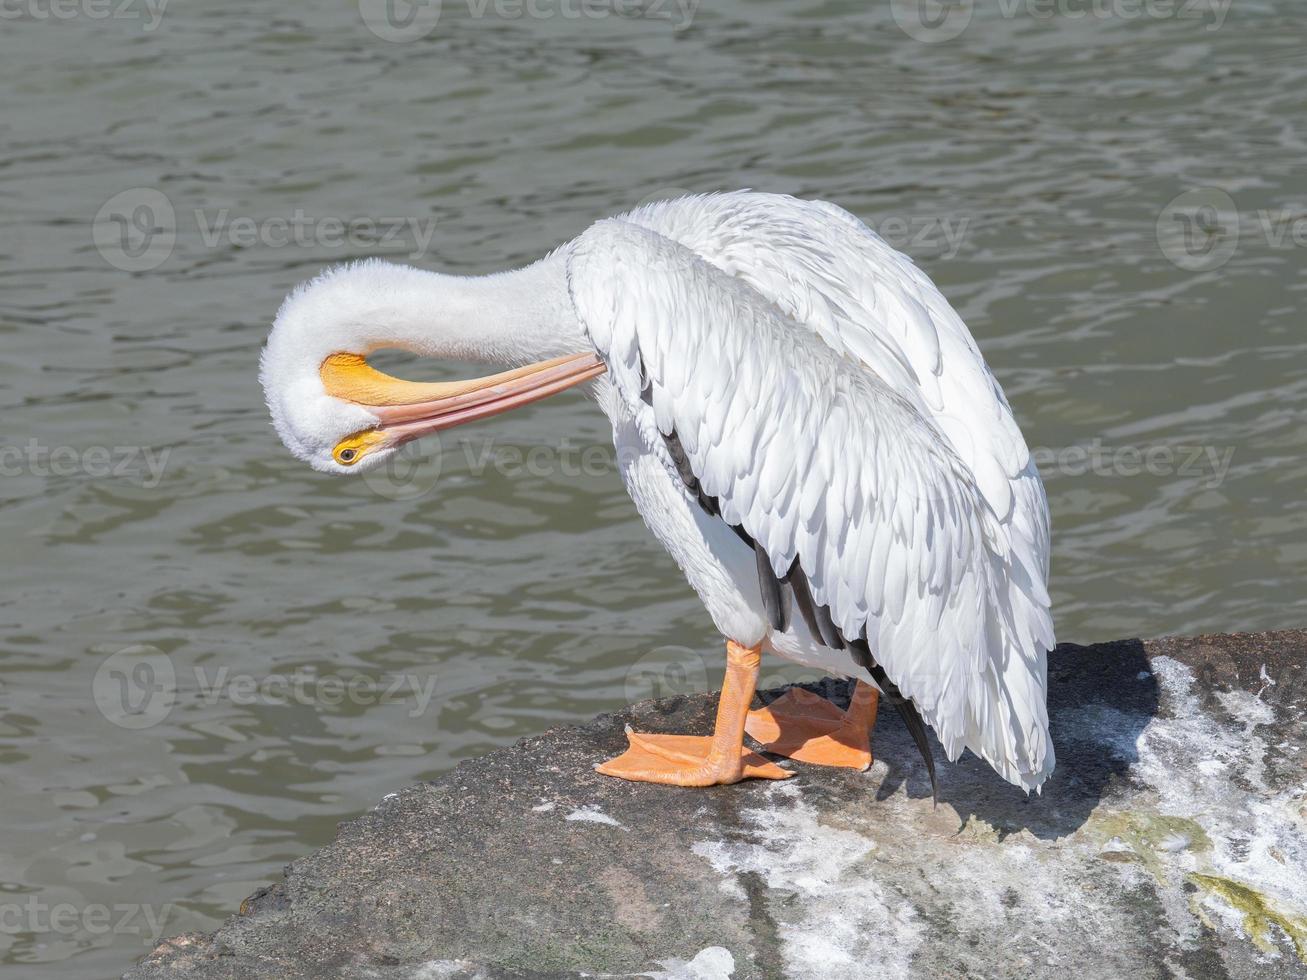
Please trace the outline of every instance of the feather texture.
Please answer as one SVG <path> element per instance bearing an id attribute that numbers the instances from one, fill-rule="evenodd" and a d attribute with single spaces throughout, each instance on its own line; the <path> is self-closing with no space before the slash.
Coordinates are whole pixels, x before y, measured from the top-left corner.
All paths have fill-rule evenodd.
<path id="1" fill-rule="evenodd" d="M 1048 519 L 1043 489 L 1009 407 L 966 328 L 924 274 L 849 215 L 831 205 L 769 195 L 734 194 L 682 199 L 598 223 L 571 244 L 567 286 L 581 326 L 610 369 L 604 401 L 618 431 L 642 442 L 702 521 L 717 520 L 701 506 L 704 498 L 755 544 L 756 572 L 807 596 L 803 617 L 789 617 L 774 593 L 758 617 L 780 653 L 800 633 L 826 649 L 854 639 L 845 673 L 876 680 L 855 658 L 862 640 L 887 681 L 916 706 L 952 760 L 969 747 L 1018 786 L 1037 788 L 1054 764 L 1047 726 L 1045 652 L 1054 642 L 1047 595 Z M 703 526 L 697 533 L 725 568 L 741 541 Z M 647 467 L 623 472 L 639 503 L 653 477 Z M 707 603 L 722 577 L 714 572 L 688 575 Z M 829 623 L 807 623 L 807 606 L 828 611 Z M 670 530 L 653 527 L 675 555 Z"/>

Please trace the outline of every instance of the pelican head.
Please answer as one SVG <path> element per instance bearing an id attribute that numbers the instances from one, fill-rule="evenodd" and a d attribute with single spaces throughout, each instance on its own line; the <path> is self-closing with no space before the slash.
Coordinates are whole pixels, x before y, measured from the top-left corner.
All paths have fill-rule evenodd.
<path id="1" fill-rule="evenodd" d="M 411 439 L 523 406 L 598 376 L 605 369 L 575 322 L 560 265 L 552 257 L 524 270 L 477 278 L 442 275 L 399 265 L 372 261 L 336 268 L 297 288 L 282 304 L 262 355 L 260 377 L 275 428 L 291 453 L 322 472 L 349 473 L 376 467 Z M 398 348 L 424 356 L 512 365 L 509 370 L 468 380 L 442 383 L 406 381 L 381 372 L 368 363 L 367 356 L 383 348 Z"/>

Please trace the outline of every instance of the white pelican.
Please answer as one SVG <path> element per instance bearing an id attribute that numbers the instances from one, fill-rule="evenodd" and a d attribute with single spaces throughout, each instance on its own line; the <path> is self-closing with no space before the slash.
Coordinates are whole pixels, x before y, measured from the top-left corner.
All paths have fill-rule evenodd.
<path id="1" fill-rule="evenodd" d="M 1038 788 L 1055 764 L 1046 710 L 1046 652 L 1054 643 L 1048 596 L 1049 520 L 1043 485 L 1003 393 L 962 321 L 926 275 L 853 216 L 831 203 L 742 191 L 653 203 L 596 225 L 526 269 L 479 277 L 452 276 L 372 260 L 334 269 L 295 290 L 282 305 L 263 353 L 260 375 L 276 430 L 292 453 L 321 471 L 346 474 L 378 464 L 409 439 L 515 408 L 583 382 L 612 423 L 621 475 L 643 519 L 680 567 L 726 640 L 727 669 L 712 736 L 628 734 L 630 748 L 598 771 L 629 779 L 695 787 L 793 775 L 744 746 L 746 730 L 775 755 L 864 769 L 871 763 L 869 732 L 882 691 L 900 711 L 936 779 L 921 719 L 933 727 L 949 760 L 969 748 L 1026 791 Z M 857 681 L 848 711 L 797 689 L 762 710 L 750 711 L 763 650 Z M 501 365 L 504 372 L 458 383 L 413 383 L 378 372 L 365 359 L 380 348 Z"/>

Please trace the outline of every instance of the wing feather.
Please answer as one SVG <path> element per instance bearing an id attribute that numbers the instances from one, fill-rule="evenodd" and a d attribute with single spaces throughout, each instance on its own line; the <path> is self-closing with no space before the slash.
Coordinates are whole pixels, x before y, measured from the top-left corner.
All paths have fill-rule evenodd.
<path id="1" fill-rule="evenodd" d="M 686 461 L 704 493 L 718 500 L 723 519 L 738 525 L 763 549 L 778 580 L 800 562 L 812 603 L 825 607 L 846 638 L 866 640 L 886 675 L 933 725 L 950 759 L 969 746 L 1014 783 L 1035 788 L 1051 768 L 1053 755 L 1048 740 L 1042 638 L 1052 631 L 1030 576 L 1013 571 L 1021 564 L 1009 531 L 970 467 L 931 419 L 927 400 L 905 395 L 745 282 L 678 242 L 622 219 L 599 222 L 573 244 L 568 273 L 572 299 L 581 323 L 608 364 L 611 382 L 634 416 L 648 415 L 662 434 L 679 433 Z M 919 336 L 909 352 L 900 347 L 894 362 L 930 373 L 936 357 Z M 813 293 L 807 303 L 836 319 L 842 306 Z M 652 406 L 641 395 L 647 380 Z"/>
<path id="2" fill-rule="evenodd" d="M 1001 389 L 962 320 L 924 272 L 850 213 L 829 202 L 800 200 L 786 195 L 741 192 L 696 196 L 652 204 L 633 211 L 624 218 L 681 243 L 732 276 L 748 283 L 789 317 L 816 333 L 829 347 L 870 369 L 940 429 L 970 470 L 998 519 L 1013 524 L 1019 535 L 1013 543 L 1020 561 L 1030 569 L 1032 579 L 1047 582 L 1049 543 L 1048 508 L 1042 484 Z"/>

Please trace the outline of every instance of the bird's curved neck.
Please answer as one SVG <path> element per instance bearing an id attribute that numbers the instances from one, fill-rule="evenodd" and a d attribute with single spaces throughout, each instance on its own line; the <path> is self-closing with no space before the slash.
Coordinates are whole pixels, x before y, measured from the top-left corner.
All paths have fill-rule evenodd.
<path id="1" fill-rule="evenodd" d="M 367 352 L 385 347 L 398 347 L 425 356 L 509 366 L 517 366 L 586 350 L 585 336 L 579 327 L 567 289 L 565 257 L 560 251 L 522 269 L 481 276 L 446 275 L 405 266 L 388 266 L 365 311 L 360 311 L 355 323 Z"/>

